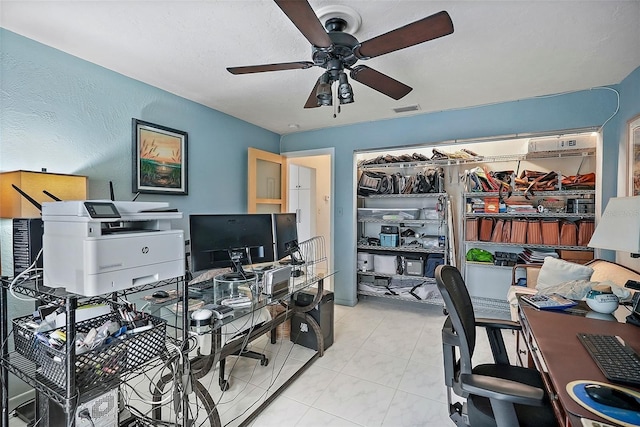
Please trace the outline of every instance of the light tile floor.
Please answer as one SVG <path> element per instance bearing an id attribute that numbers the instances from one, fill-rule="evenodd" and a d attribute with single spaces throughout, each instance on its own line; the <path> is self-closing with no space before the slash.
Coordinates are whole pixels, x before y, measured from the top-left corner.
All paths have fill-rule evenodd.
<path id="1" fill-rule="evenodd" d="M 334 344 L 251 424 L 255 427 L 270 426 L 286 427 L 291 426 L 380 426 L 397 427 L 412 426 L 437 427 L 454 425 L 448 418 L 444 380 L 440 331 L 445 318 L 441 306 L 405 303 L 370 297 L 362 300 L 354 307 L 335 306 Z M 260 366 L 257 361 L 246 358 L 228 358 L 227 368 L 231 373 L 231 389 L 223 394 L 217 384 L 217 371 L 201 379 L 216 402 L 223 425 L 237 426 L 249 408 L 254 408 L 310 357 L 313 351 L 283 340 L 273 345 L 265 338 L 252 343 L 252 349 L 266 353 L 270 359 L 268 367 Z M 473 363 L 490 362 L 491 357 L 485 334 L 478 334 L 478 342 Z M 506 332 L 505 338 L 512 360 L 515 356 L 515 336 Z M 495 317 L 508 317 L 508 313 L 494 312 L 478 312 L 478 316 Z M 12 417 L 9 427 L 23 427 L 24 423 Z"/>

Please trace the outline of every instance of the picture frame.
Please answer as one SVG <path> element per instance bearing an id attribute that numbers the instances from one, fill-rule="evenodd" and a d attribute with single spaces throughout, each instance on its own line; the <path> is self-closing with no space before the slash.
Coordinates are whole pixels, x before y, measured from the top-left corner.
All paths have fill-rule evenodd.
<path id="1" fill-rule="evenodd" d="M 628 121 L 627 133 L 628 137 L 628 157 L 629 161 L 628 166 L 628 178 L 629 176 L 627 196 L 640 196 L 640 114 L 639 114 Z"/>
<path id="2" fill-rule="evenodd" d="M 132 123 L 132 158 L 133 162 L 132 175 L 132 192 L 137 193 L 188 195 L 188 133 L 178 130 L 133 118 Z"/>

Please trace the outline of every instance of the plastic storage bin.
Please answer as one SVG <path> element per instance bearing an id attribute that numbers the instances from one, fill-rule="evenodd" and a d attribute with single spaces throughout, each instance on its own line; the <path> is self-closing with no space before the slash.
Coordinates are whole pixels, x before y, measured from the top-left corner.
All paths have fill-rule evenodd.
<path id="1" fill-rule="evenodd" d="M 385 247 L 397 247 L 399 242 L 399 238 L 398 234 L 391 234 L 381 233 L 379 234 L 380 238 L 380 246 Z"/>
<path id="2" fill-rule="evenodd" d="M 32 315 L 28 315 L 22 317 L 14 318 L 12 321 L 13 329 L 14 345 L 17 352 L 26 358 L 32 361 L 36 362 L 36 346 L 37 340 L 34 332 L 32 328 L 27 325 L 32 319 Z"/>

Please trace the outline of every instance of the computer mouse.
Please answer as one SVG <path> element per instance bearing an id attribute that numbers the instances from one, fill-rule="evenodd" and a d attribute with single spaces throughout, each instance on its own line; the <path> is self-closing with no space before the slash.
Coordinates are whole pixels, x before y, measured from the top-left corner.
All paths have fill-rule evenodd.
<path id="1" fill-rule="evenodd" d="M 151 295 L 155 298 L 165 298 L 169 297 L 169 293 L 163 290 L 157 290 Z"/>
<path id="2" fill-rule="evenodd" d="M 585 384 L 585 390 L 588 396 L 595 401 L 601 404 L 608 406 L 632 411 L 636 412 L 640 412 L 640 400 L 629 393 L 619 389 L 597 384 Z"/>

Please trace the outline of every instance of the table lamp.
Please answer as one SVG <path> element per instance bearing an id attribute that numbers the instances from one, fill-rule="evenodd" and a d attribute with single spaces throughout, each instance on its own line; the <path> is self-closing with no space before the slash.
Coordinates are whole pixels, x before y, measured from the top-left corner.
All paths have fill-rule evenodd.
<path id="1" fill-rule="evenodd" d="M 41 217 L 40 210 L 15 190 L 12 186 L 16 186 L 26 193 L 38 203 L 55 201 L 51 195 L 63 200 L 85 200 L 87 196 L 87 177 L 85 176 L 19 170 L 0 173 L 0 218 L 37 218 Z"/>
<path id="2" fill-rule="evenodd" d="M 618 197 L 610 199 L 602 216 L 588 244 L 589 247 L 619 251 L 624 252 L 629 252 L 634 259 L 640 257 L 640 196 L 632 197 Z"/>

